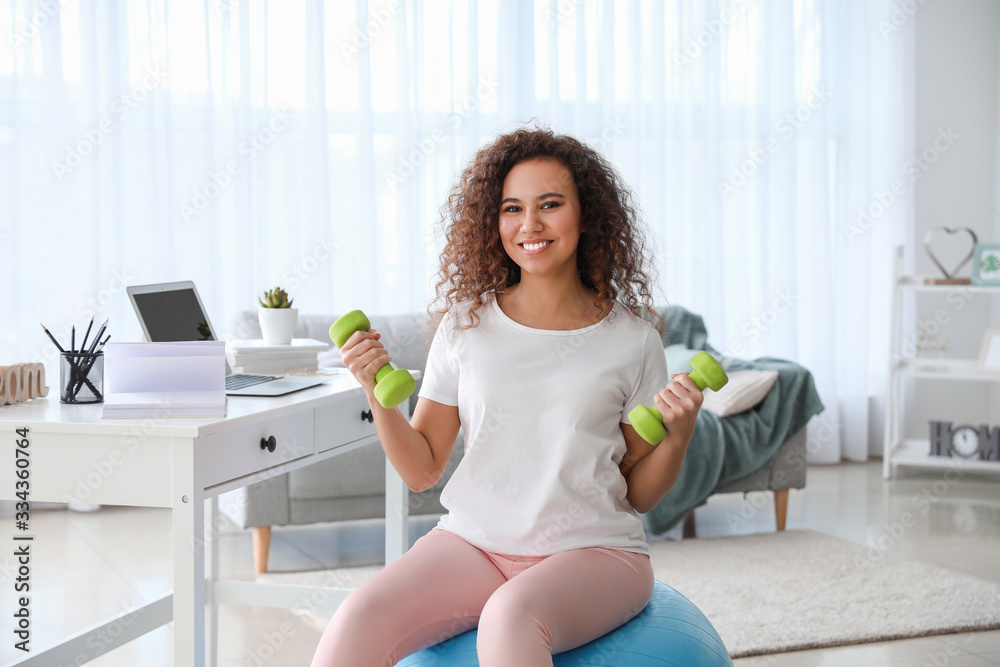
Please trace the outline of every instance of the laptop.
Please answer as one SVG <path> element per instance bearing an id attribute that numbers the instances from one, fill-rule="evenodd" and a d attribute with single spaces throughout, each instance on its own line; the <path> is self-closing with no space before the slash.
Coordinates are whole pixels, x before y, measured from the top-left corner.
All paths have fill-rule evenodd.
<path id="1" fill-rule="evenodd" d="M 147 341 L 158 342 L 218 340 L 212 327 L 194 283 L 190 281 L 128 286 L 127 292 Z M 226 394 L 234 396 L 279 396 L 322 384 L 323 379 L 266 375 L 233 374 L 227 360 L 226 365 Z"/>

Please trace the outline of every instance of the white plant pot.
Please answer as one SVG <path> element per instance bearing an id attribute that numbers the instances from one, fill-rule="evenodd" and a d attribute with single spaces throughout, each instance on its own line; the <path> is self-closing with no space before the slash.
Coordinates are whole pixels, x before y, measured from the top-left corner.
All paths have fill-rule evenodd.
<path id="1" fill-rule="evenodd" d="M 287 345 L 291 343 L 295 326 L 297 321 L 297 308 L 258 308 L 258 318 L 264 341 L 266 345 Z"/>

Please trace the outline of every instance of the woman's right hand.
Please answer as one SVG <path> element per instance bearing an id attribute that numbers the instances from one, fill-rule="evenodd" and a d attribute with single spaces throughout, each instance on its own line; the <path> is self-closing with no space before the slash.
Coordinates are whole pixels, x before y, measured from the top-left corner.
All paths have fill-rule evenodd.
<path id="1" fill-rule="evenodd" d="M 375 375 L 385 364 L 390 363 L 391 359 L 384 345 L 380 342 L 381 334 L 373 329 L 366 331 L 357 331 L 351 335 L 339 351 L 344 364 L 359 382 L 370 398 L 373 394 L 375 385 Z"/>

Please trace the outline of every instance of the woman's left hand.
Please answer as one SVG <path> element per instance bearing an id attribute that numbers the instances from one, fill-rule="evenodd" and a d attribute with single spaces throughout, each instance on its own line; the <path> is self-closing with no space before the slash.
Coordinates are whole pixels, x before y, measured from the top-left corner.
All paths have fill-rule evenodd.
<path id="1" fill-rule="evenodd" d="M 702 392 L 686 372 L 672 375 L 672 382 L 668 383 L 654 398 L 654 402 L 662 417 L 663 423 L 668 432 L 682 434 L 690 436 L 693 432 L 696 419 L 704 398 Z"/>
<path id="2" fill-rule="evenodd" d="M 703 402 L 703 394 L 687 373 L 673 374 L 672 381 L 654 396 L 654 403 L 662 418 L 663 424 L 667 431 L 666 436 L 656 445 L 648 443 L 629 425 L 622 425 L 627 449 L 620 468 L 628 487 L 626 499 L 638 513 L 649 512 L 665 495 L 677 481 L 687 449 L 693 434 L 698 413 Z"/>

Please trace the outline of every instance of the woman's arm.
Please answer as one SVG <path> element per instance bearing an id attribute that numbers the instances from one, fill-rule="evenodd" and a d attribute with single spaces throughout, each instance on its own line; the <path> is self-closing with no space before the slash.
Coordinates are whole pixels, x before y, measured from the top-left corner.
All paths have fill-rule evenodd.
<path id="1" fill-rule="evenodd" d="M 376 331 L 353 333 L 341 350 L 341 356 L 348 368 L 361 384 L 367 396 L 382 445 L 387 457 L 410 489 L 415 492 L 421 492 L 431 487 L 439 480 L 447 465 L 460 427 L 458 408 L 419 397 L 412 419 L 409 423 L 398 407 L 387 409 L 382 407 L 374 396 L 375 374 L 390 358 L 387 351 L 379 341 L 380 336 Z"/>
<path id="2" fill-rule="evenodd" d="M 369 399 L 378 433 L 387 457 L 410 489 L 415 492 L 421 492 L 433 486 L 444 473 L 456 440 L 459 428 L 458 408 L 435 402 L 425 398 L 419 398 L 411 421 L 407 422 L 399 408 L 385 409 L 371 395 Z"/>
<path id="3" fill-rule="evenodd" d="M 626 499 L 638 513 L 646 513 L 654 507 L 672 487 L 677 480 L 703 399 L 703 394 L 686 374 L 673 375 L 673 380 L 654 397 L 654 402 L 663 419 L 668 434 L 658 445 L 651 445 L 640 436 L 631 425 L 621 424 L 627 449 L 619 467 L 626 480 L 628 489 Z"/>

